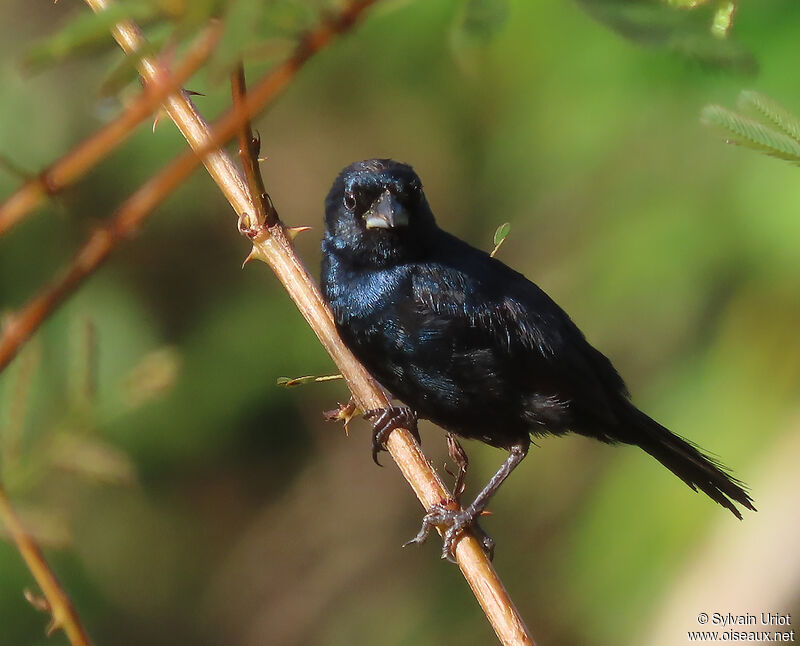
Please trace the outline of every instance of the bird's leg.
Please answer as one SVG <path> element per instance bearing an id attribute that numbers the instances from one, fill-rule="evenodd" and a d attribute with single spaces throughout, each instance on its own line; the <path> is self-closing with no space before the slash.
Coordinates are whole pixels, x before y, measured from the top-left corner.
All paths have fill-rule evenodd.
<path id="1" fill-rule="evenodd" d="M 458 510 L 453 510 L 442 504 L 435 504 L 431 506 L 425 516 L 419 533 L 405 545 L 424 542 L 433 527 L 442 525 L 447 527 L 443 537 L 442 559 L 452 560 L 455 541 L 462 532 L 472 525 L 485 508 L 489 500 L 516 466 L 524 459 L 527 454 L 529 446 L 529 440 L 514 445 L 510 448 L 508 457 L 488 483 L 468 507 Z M 493 548 L 493 541 L 484 534 L 483 545 L 491 557 Z"/>
<path id="2" fill-rule="evenodd" d="M 453 433 L 447 432 L 446 437 L 449 455 L 457 467 L 457 471 L 454 475 L 445 464 L 445 471 L 454 478 L 454 483 L 452 491 L 453 500 L 461 507 L 461 498 L 466 488 L 466 476 L 469 465 L 469 458 Z M 476 533 L 478 538 L 482 544 L 484 550 L 491 560 L 493 556 L 495 544 L 493 540 L 478 523 L 477 518 L 473 522 L 473 529 Z"/>
<path id="3" fill-rule="evenodd" d="M 364 413 L 364 418 L 371 422 L 373 429 L 372 453 L 375 463 L 381 466 L 377 458 L 379 452 L 385 450 L 385 443 L 392 431 L 399 428 L 407 429 L 419 443 L 420 438 L 417 428 L 417 414 L 411 409 L 404 406 L 391 406 L 386 408 L 369 410 Z"/>
<path id="4" fill-rule="evenodd" d="M 448 454 L 458 468 L 457 473 L 452 473 L 445 463 L 444 470 L 455 479 L 452 492 L 454 500 L 460 504 L 460 500 L 466 486 L 465 479 L 469 464 L 468 456 L 454 434 L 448 432 L 446 435 L 446 440 L 448 448 Z"/>

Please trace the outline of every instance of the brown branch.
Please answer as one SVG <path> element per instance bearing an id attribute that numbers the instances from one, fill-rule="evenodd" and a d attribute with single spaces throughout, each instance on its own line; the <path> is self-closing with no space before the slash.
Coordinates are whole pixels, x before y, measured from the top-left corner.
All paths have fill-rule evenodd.
<path id="1" fill-rule="evenodd" d="M 22 556 L 42 591 L 47 602 L 46 609 L 50 611 L 52 618 L 47 630 L 48 634 L 62 628 L 73 646 L 89 646 L 89 639 L 70 601 L 47 563 L 33 538 L 27 533 L 8 500 L 4 490 L 0 484 L 0 518 L 8 529 Z"/>
<path id="2" fill-rule="evenodd" d="M 62 191 L 81 177 L 125 140 L 139 123 L 151 115 L 166 98 L 180 88 L 211 55 L 221 35 L 221 29 L 219 23 L 213 23 L 206 29 L 171 75 L 166 71 L 145 85 L 141 93 L 123 113 L 82 142 L 61 158 L 27 181 L 0 205 L 0 237 L 40 204 L 45 197 L 54 195 Z"/>

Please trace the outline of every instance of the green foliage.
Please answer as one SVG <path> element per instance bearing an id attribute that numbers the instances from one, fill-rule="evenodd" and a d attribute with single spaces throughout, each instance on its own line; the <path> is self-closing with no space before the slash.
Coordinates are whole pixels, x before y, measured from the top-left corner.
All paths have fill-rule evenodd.
<path id="1" fill-rule="evenodd" d="M 509 17 L 509 5 L 508 0 L 467 0 L 464 4 L 462 12 L 459 19 L 460 27 L 465 33 L 472 37 L 483 39 L 491 38 L 497 35 L 504 27 Z"/>
<path id="2" fill-rule="evenodd" d="M 701 113 L 702 122 L 723 133 L 728 143 L 736 144 L 800 165 L 800 120 L 770 98 L 752 91 L 745 91 L 740 94 L 737 104 L 740 110 L 746 114 L 738 113 L 717 105 L 706 106 Z"/>
<path id="3" fill-rule="evenodd" d="M 737 101 L 737 105 L 742 111 L 747 112 L 764 122 L 796 140 L 800 141 L 800 120 L 779 104 L 770 98 L 753 91 L 743 91 Z"/>
<path id="4" fill-rule="evenodd" d="M 731 29 L 733 24 L 733 17 L 737 8 L 736 2 L 729 0 L 719 0 L 717 9 L 715 13 L 711 28 L 712 35 L 721 38 L 726 38 Z"/>
<path id="5" fill-rule="evenodd" d="M 78 12 L 73 20 L 52 35 L 31 47 L 22 60 L 24 67 L 30 71 L 38 71 L 45 67 L 60 63 L 71 57 L 96 53 L 116 47 L 109 30 L 121 20 L 133 19 L 138 22 L 149 21 L 155 16 L 149 3 L 141 2 L 127 2 L 113 5 L 107 10 L 99 13 L 86 12 Z"/>
<path id="6" fill-rule="evenodd" d="M 93 322 L 81 320 L 79 326 L 73 325 L 70 331 L 71 339 L 65 344 L 69 352 L 64 366 L 70 389 L 59 403 L 60 414 L 42 419 L 35 409 L 41 401 L 42 371 L 53 371 L 53 366 L 45 364 L 40 342 L 26 347 L 19 357 L 19 364 L 11 373 L 13 386 L 0 394 L 0 409 L 8 412 L 0 417 L 0 459 L 4 484 L 16 495 L 47 485 L 54 480 L 54 473 L 67 474 L 71 488 L 84 484 L 131 485 L 136 481 L 136 468 L 129 455 L 104 437 L 99 424 L 101 401 L 98 385 L 99 347 Z M 172 349 L 161 349 L 146 355 L 125 377 L 118 390 L 120 400 L 125 402 L 124 408 L 117 408 L 116 415 L 131 412 L 168 392 L 178 378 L 179 362 Z M 55 403 L 51 392 L 48 402 Z"/>
<path id="7" fill-rule="evenodd" d="M 667 3 L 662 0 L 578 0 L 581 7 L 591 16 L 633 42 L 642 46 L 663 48 L 687 59 L 712 68 L 750 75 L 758 70 L 755 59 L 749 51 L 727 37 L 731 22 L 731 14 L 725 19 L 728 3 L 721 3 L 719 7 L 695 0 L 677 0 Z"/>
<path id="8" fill-rule="evenodd" d="M 119 20 L 132 19 L 145 29 L 149 47 L 141 56 L 162 50 L 167 43 L 172 47 L 179 45 L 193 35 L 213 17 L 223 21 L 223 36 L 215 54 L 215 71 L 226 71 L 241 58 L 256 56 L 262 58 L 269 54 L 271 45 L 280 44 L 277 50 L 283 55 L 286 41 L 293 41 L 315 24 L 321 13 L 330 8 L 327 0 L 300 3 L 290 0 L 279 0 L 265 4 L 260 0 L 237 0 L 230 2 L 219 0 L 117 0 L 109 9 L 98 13 L 78 11 L 73 19 L 50 36 L 31 47 L 21 61 L 27 70 L 36 72 L 69 59 L 118 49 L 108 32 Z M 135 60 L 125 58 L 109 72 L 100 93 L 107 96 L 135 79 Z M 478 17 L 474 17 L 469 23 L 474 26 L 483 21 Z"/>
<path id="9" fill-rule="evenodd" d="M 300 3 L 283 0 L 271 2 L 267 11 L 263 3 L 250 0 L 240 0 L 230 3 L 224 14 L 224 33 L 215 62 L 217 67 L 223 69 L 229 68 L 242 57 L 247 58 L 254 55 L 261 59 L 267 51 L 269 43 L 292 41 L 314 24 L 318 14 L 315 5 L 320 2 Z"/>

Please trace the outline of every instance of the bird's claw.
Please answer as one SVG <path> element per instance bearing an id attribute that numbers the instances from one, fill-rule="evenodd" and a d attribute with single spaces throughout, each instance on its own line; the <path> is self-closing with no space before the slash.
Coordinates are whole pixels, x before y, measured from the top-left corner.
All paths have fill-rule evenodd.
<path id="1" fill-rule="evenodd" d="M 369 410 L 364 413 L 364 418 L 371 422 L 373 429 L 372 454 L 374 462 L 380 466 L 377 456 L 379 452 L 385 450 L 385 443 L 392 431 L 399 428 L 407 429 L 419 443 L 420 438 L 417 428 L 417 416 L 410 408 L 402 406 L 391 406 L 386 408 Z"/>
<path id="2" fill-rule="evenodd" d="M 479 513 L 468 508 L 455 510 L 450 508 L 443 504 L 433 504 L 423 518 L 422 525 L 417 535 L 402 546 L 405 547 L 411 544 L 421 544 L 426 541 L 431 530 L 437 526 L 446 526 L 443 536 L 442 558 L 454 563 L 456 562 L 454 555 L 455 542 L 462 533 L 471 527 L 475 530 L 477 537 L 490 560 L 493 558 L 495 543 L 493 539 L 481 529 L 476 520 Z"/>

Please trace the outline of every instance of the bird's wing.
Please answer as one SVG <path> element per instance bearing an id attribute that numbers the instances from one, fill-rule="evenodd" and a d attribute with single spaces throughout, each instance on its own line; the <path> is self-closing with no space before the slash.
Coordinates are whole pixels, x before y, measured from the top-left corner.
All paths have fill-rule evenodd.
<path id="1" fill-rule="evenodd" d="M 430 263 L 419 267 L 413 274 L 414 296 L 418 320 L 449 335 L 455 350 L 484 363 L 474 367 L 478 370 L 502 371 L 546 398 L 552 398 L 594 413 L 610 424 L 614 420 L 613 403 L 620 395 L 627 396 L 624 383 L 608 359 L 589 344 L 567 314 L 540 288 L 503 264 L 494 260 L 484 267 L 478 261 L 458 268 Z M 459 348 L 459 339 L 464 346 Z"/>

